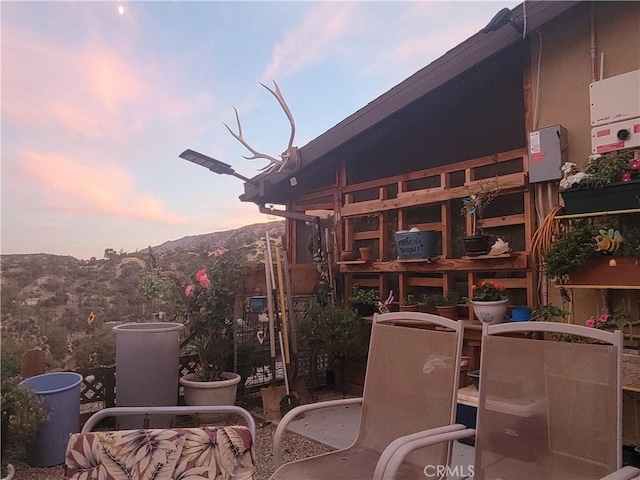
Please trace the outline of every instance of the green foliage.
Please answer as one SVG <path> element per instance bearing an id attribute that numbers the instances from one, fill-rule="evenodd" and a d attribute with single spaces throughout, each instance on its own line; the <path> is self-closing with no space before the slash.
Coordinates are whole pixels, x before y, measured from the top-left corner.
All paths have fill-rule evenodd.
<path id="1" fill-rule="evenodd" d="M 16 375 L 11 377 L 2 377 L 2 391 L 0 396 L 3 410 L 6 409 L 10 410 L 8 439 L 12 442 L 21 443 L 30 439 L 35 435 L 42 424 L 48 420 L 48 415 L 44 407 L 42 400 L 30 389 L 18 385 L 22 379 Z M 2 442 L 7 441 L 3 437 Z"/>
<path id="2" fill-rule="evenodd" d="M 352 304 L 375 304 L 379 299 L 378 292 L 374 289 L 370 289 L 362 288 L 357 284 L 352 287 L 352 294 L 348 301 Z"/>
<path id="3" fill-rule="evenodd" d="M 18 321 L 9 314 L 3 314 L 1 326 L 2 338 L 2 351 L 20 358 L 23 353 L 31 349 L 38 348 L 43 350 L 46 356 L 50 358 L 50 352 L 46 341 L 46 337 L 42 335 L 40 327 L 36 318 L 31 317 Z"/>
<path id="4" fill-rule="evenodd" d="M 627 256 L 640 259 L 640 227 L 637 223 L 637 215 L 628 215 L 615 219 L 609 219 L 593 222 L 583 219 L 576 220 L 572 223 L 571 228 L 555 241 L 545 256 L 546 271 L 548 276 L 560 278 L 592 259 L 600 257 L 604 254 L 596 250 L 596 237 L 600 234 L 600 230 L 619 230 L 624 238 L 618 249 L 610 254 L 621 256 Z"/>
<path id="5" fill-rule="evenodd" d="M 208 268 L 199 269 L 192 277 L 192 282 L 185 288 L 185 299 L 187 323 L 190 333 L 190 348 L 198 354 L 201 368 L 198 375 L 201 381 L 211 381 L 219 379 L 223 371 L 228 370 L 233 346 L 233 326 L 236 291 L 240 284 L 243 277 L 243 272 L 236 254 L 232 252 L 228 252 L 212 260 L 213 264 Z"/>
<path id="6" fill-rule="evenodd" d="M 585 171 L 587 177 L 580 181 L 577 185 L 578 188 L 589 187 L 601 188 L 609 184 L 624 181 L 623 177 L 626 173 L 627 180 L 640 178 L 640 170 L 637 166 L 633 169 L 631 164 L 634 156 L 633 151 L 630 150 L 625 152 L 617 152 L 606 154 L 598 158 L 593 158 L 589 163 Z"/>
<path id="7" fill-rule="evenodd" d="M 577 220 L 572 226 L 570 231 L 554 242 L 552 246 L 545 255 L 546 271 L 547 275 L 551 277 L 562 277 L 589 260 L 599 255 L 594 248 L 594 238 L 598 233 L 598 227 L 586 220 Z"/>
<path id="8" fill-rule="evenodd" d="M 417 299 L 416 299 L 415 295 L 411 294 L 408 294 L 404 300 L 402 301 L 402 305 L 417 305 L 418 303 Z"/>
<path id="9" fill-rule="evenodd" d="M 20 358 L 16 355 L 3 350 L 0 354 L 0 378 L 3 379 L 19 375 L 21 370 L 20 363 Z"/>
<path id="10" fill-rule="evenodd" d="M 360 319 L 357 313 L 351 309 L 329 304 L 328 305 L 312 304 L 308 310 L 308 318 L 298 326 L 298 332 L 300 344 L 315 354 L 323 351 L 335 358 L 342 358 L 348 360 L 354 360 L 359 359 L 366 355 L 368 344 L 368 333 L 366 327 Z"/>
<path id="11" fill-rule="evenodd" d="M 561 309 L 551 304 L 546 305 L 540 305 L 532 309 L 530 319 L 532 321 L 542 321 L 546 322 L 557 321 L 564 321 L 570 313 Z"/>
<path id="12" fill-rule="evenodd" d="M 424 302 L 428 308 L 433 308 L 439 306 L 452 306 L 456 305 L 461 302 L 461 297 L 459 293 L 455 291 L 451 291 L 444 294 L 435 294 L 427 295 L 423 296 Z"/>
<path id="13" fill-rule="evenodd" d="M 87 369 L 102 366 L 109 366 L 115 364 L 115 355 L 116 351 L 115 340 L 115 336 L 111 328 L 102 327 L 96 329 L 89 335 L 74 342 L 73 355 L 76 364 L 76 368 Z"/>
<path id="14" fill-rule="evenodd" d="M 139 287 L 141 295 L 146 299 L 151 299 L 155 298 L 162 299 L 168 299 L 174 297 L 179 290 L 174 277 L 167 272 L 157 269 L 141 273 L 139 280 Z"/>
<path id="15" fill-rule="evenodd" d="M 472 301 L 498 301 L 506 299 L 505 288 L 504 286 L 491 280 L 485 280 L 478 286 L 473 285 L 473 294 Z"/>

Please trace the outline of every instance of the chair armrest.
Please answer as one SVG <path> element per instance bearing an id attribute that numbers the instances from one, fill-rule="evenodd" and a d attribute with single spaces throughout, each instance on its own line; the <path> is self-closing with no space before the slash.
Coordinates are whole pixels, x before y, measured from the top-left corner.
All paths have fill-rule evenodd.
<path id="1" fill-rule="evenodd" d="M 236 414 L 242 416 L 250 430 L 252 437 L 256 439 L 256 430 L 255 421 L 252 416 L 248 411 L 241 407 L 229 405 L 223 406 L 151 406 L 129 407 L 112 407 L 103 409 L 93 414 L 84 425 L 82 429 L 82 433 L 90 432 L 97 423 L 104 418 L 113 416 L 154 415 L 162 415 L 166 414 L 175 415 L 192 415 L 214 413 L 225 413 Z"/>
<path id="2" fill-rule="evenodd" d="M 602 478 L 601 480 L 631 480 L 640 479 L 640 469 L 630 466 L 626 466 Z"/>
<path id="3" fill-rule="evenodd" d="M 298 406 L 289 411 L 279 422 L 274 435 L 273 444 L 273 451 L 274 463 L 276 470 L 282 463 L 282 456 L 281 447 L 282 439 L 290 422 L 295 418 L 301 414 L 310 411 L 326 408 L 341 406 L 361 404 L 363 400 L 362 398 L 350 398 L 352 399 L 331 400 Z"/>
<path id="4" fill-rule="evenodd" d="M 415 438 L 399 442 L 397 447 L 388 460 L 387 465 L 382 464 L 378 472 L 378 465 L 374 474 L 374 479 L 378 480 L 387 479 L 394 479 L 398 469 L 408 454 L 417 449 L 426 447 L 444 442 L 449 442 L 460 439 L 474 437 L 476 430 L 467 428 L 463 425 L 457 424 L 446 427 L 441 427 L 414 434 Z"/>

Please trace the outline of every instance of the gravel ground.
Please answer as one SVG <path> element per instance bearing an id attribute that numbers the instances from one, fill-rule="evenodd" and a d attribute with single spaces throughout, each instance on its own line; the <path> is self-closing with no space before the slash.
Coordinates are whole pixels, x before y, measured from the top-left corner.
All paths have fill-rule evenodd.
<path id="1" fill-rule="evenodd" d="M 24 457 L 24 449 L 8 445 L 5 454 L 5 462 L 2 466 L 2 475 L 6 475 L 6 463 L 12 463 L 16 470 L 14 480 L 62 480 L 64 475 L 64 466 L 45 468 L 34 468 L 26 464 Z M 257 436 L 255 444 L 256 464 L 255 480 L 267 480 L 275 469 L 273 464 L 272 443 L 276 427 L 269 423 L 262 423 L 257 419 Z M 283 457 L 286 462 L 331 451 L 331 448 L 289 432 L 284 438 L 283 445 Z"/>

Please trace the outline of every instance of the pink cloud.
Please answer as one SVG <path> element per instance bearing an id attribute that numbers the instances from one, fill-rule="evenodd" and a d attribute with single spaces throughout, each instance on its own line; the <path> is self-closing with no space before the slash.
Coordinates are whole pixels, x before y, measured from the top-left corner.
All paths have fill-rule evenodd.
<path id="1" fill-rule="evenodd" d="M 331 52 L 335 44 L 342 36 L 349 32 L 352 20 L 351 16 L 356 5 L 352 3 L 325 3 L 321 2 L 311 8 L 301 23 L 296 27 L 288 32 L 284 38 L 273 50 L 271 60 L 262 76 L 263 81 L 270 81 L 275 78 L 281 80 L 288 76 L 292 75 Z"/>
<path id="2" fill-rule="evenodd" d="M 69 158 L 57 155 L 45 155 L 31 151 L 23 155 L 20 162 L 23 169 L 32 180 L 40 185 L 42 194 L 51 207 L 65 215 L 99 215 L 157 222 L 167 224 L 178 224 L 185 223 L 185 219 L 181 216 L 168 212 L 164 204 L 152 195 L 138 192 L 133 178 L 128 172 L 117 165 L 106 163 L 91 166 L 79 163 Z"/>
<path id="3" fill-rule="evenodd" d="M 3 26 L 3 91 L 2 114 L 4 120 L 33 128 L 46 128 L 86 138 L 99 138 L 122 139 L 133 130 L 140 130 L 150 123 L 162 118 L 168 122 L 201 107 L 189 104 L 171 94 L 169 86 L 174 79 L 168 73 L 170 69 L 163 70 L 162 76 L 156 75 L 164 59 L 138 58 L 136 52 L 125 47 L 91 39 L 81 46 L 67 44 L 42 36 L 37 32 Z"/>

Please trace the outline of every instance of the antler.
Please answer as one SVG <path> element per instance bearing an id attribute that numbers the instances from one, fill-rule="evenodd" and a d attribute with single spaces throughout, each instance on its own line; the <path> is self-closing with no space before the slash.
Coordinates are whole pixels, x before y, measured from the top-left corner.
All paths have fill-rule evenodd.
<path id="1" fill-rule="evenodd" d="M 238 134 L 234 133 L 231 129 L 227 124 L 223 122 L 225 126 L 234 138 L 235 138 L 253 154 L 251 157 L 243 156 L 244 159 L 250 160 L 262 158 L 269 160 L 270 164 L 266 167 L 258 170 L 265 170 L 274 168 L 284 162 L 283 161 L 272 156 L 258 152 L 251 147 L 244 139 L 242 135 L 242 129 L 237 109 L 233 106 L 235 114 L 238 128 Z"/>
<path id="2" fill-rule="evenodd" d="M 222 122 L 234 138 L 235 138 L 253 154 L 251 157 L 243 156 L 243 158 L 250 160 L 262 158 L 269 160 L 270 164 L 258 170 L 268 173 L 275 171 L 281 172 L 291 160 L 296 165 L 299 159 L 297 147 L 293 147 L 293 143 L 295 134 L 295 122 L 292 114 L 279 88 L 278 84 L 274 80 L 274 90 L 261 83 L 259 84 L 269 91 L 275 97 L 282 108 L 290 123 L 291 127 L 291 131 L 289 141 L 286 150 L 280 155 L 281 160 L 267 154 L 261 153 L 253 149 L 244 139 L 242 135 L 242 129 L 237 109 L 234 107 L 235 114 L 238 127 L 238 134 L 234 133 L 226 123 Z"/>

